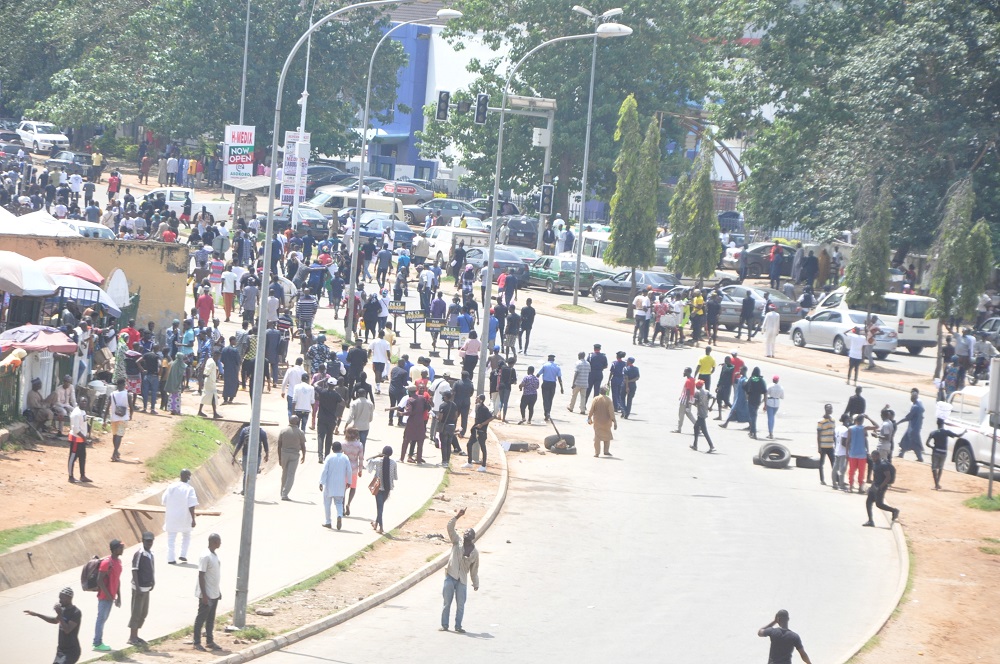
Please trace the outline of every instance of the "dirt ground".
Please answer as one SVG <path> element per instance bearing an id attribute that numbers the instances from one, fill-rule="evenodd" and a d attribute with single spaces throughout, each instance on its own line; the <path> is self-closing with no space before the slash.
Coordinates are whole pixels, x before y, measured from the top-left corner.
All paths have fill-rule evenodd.
<path id="1" fill-rule="evenodd" d="M 903 598 L 897 611 L 868 649 L 851 660 L 851 664 L 911 664 L 920 660 L 940 664 L 968 664 L 976 662 L 996 662 L 1000 656 L 1000 636 L 996 614 L 1000 601 L 1000 586 L 996 582 L 1000 569 L 1000 513 L 972 509 L 961 504 L 968 498 L 986 493 L 986 479 L 949 472 L 944 473 L 941 492 L 934 490 L 927 456 L 924 463 L 896 460 L 897 481 L 886 497 L 887 504 L 901 509 L 900 519 L 911 553 L 910 590 Z M 984 552 L 981 548 L 992 549 L 993 553 Z M 859 526 L 864 513 L 859 512 Z"/>
<path id="2" fill-rule="evenodd" d="M 0 512 L 0 530 L 58 520 L 73 522 L 99 511 L 118 501 L 144 489 L 149 485 L 143 460 L 152 457 L 170 441 L 173 424 L 176 418 L 164 415 L 153 416 L 137 413 L 130 424 L 121 447 L 122 462 L 110 462 L 112 446 L 110 431 L 98 433 L 87 451 L 87 475 L 94 482 L 70 484 L 67 479 L 68 442 L 64 439 L 47 438 L 41 442 L 29 437 L 28 443 L 34 442 L 33 446 L 21 450 L 0 452 L 0 502 L 5 506 Z M 78 467 L 74 475 L 79 479 Z"/>
<path id="3" fill-rule="evenodd" d="M 461 469 L 457 462 L 449 476 L 449 485 L 422 515 L 409 521 L 375 545 L 373 549 L 361 554 L 349 568 L 321 582 L 314 587 L 259 602 L 250 607 L 247 624 L 273 636 L 283 633 L 336 613 L 361 600 L 385 589 L 416 570 L 437 555 L 449 550 L 446 523 L 461 506 L 468 509 L 461 523 L 470 527 L 483 517 L 496 495 L 500 478 L 500 468 L 491 464 L 487 474 Z M 116 661 L 149 664 L 162 662 L 166 658 L 178 664 L 193 664 L 205 662 L 249 647 L 255 641 L 226 633 L 219 629 L 216 633 L 216 642 L 224 648 L 217 655 L 192 650 L 190 634 L 151 645 L 150 650 L 117 657 Z M 489 458 L 496 459 L 498 452 L 495 444 L 490 443 Z M 270 616 L 254 614 L 257 609 L 275 613 Z M 359 494 L 355 500 L 364 500 L 366 496 Z"/>

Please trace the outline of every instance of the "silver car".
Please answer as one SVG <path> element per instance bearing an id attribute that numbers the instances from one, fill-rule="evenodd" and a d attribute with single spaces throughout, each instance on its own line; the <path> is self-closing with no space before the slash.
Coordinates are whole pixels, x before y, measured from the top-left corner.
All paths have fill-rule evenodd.
<path id="1" fill-rule="evenodd" d="M 853 310 L 824 310 L 791 324 L 790 335 L 794 345 L 801 347 L 812 345 L 832 348 L 837 354 L 846 355 L 849 349 L 846 335 L 855 327 L 864 327 L 867 316 L 865 312 Z M 875 323 L 879 328 L 875 337 L 874 349 L 877 358 L 883 359 L 896 350 L 898 341 L 896 331 L 876 315 Z"/>
<path id="2" fill-rule="evenodd" d="M 796 301 L 792 300 L 779 291 L 770 288 L 750 287 L 743 285 L 729 285 L 719 289 L 738 301 L 742 301 L 748 290 L 760 306 L 764 306 L 765 299 L 775 306 L 780 318 L 780 328 L 781 332 L 787 331 L 793 323 L 801 319 L 803 311 Z"/>
<path id="3" fill-rule="evenodd" d="M 404 205 L 419 205 L 434 198 L 434 192 L 413 181 L 397 181 L 393 182 L 386 182 L 382 188 L 381 193 L 386 196 L 394 197 L 402 201 Z"/>

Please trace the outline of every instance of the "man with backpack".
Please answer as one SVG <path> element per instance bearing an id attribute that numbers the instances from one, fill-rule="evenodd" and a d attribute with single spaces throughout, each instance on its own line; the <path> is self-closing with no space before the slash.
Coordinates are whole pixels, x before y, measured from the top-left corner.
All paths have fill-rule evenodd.
<path id="1" fill-rule="evenodd" d="M 120 559 L 124 549 L 122 542 L 116 538 L 109 542 L 110 555 L 99 562 L 96 584 L 98 607 L 93 644 L 93 650 L 100 652 L 110 652 L 112 648 L 103 643 L 103 636 L 104 626 L 111 612 L 112 604 L 120 609 L 121 603 L 120 583 L 122 570 L 122 563 Z"/>

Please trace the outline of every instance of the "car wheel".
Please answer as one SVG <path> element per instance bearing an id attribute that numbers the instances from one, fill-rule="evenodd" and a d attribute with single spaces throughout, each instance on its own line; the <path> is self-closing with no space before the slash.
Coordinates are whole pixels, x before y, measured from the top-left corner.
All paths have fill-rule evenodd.
<path id="1" fill-rule="evenodd" d="M 881 360 L 885 360 L 888 356 L 889 353 L 884 351 L 880 351 L 875 353 L 877 359 Z"/>
<path id="2" fill-rule="evenodd" d="M 833 345 L 833 349 L 836 354 L 841 355 L 847 355 L 847 348 L 845 343 L 842 337 L 838 336 L 834 340 Z"/>
<path id="3" fill-rule="evenodd" d="M 554 293 L 558 290 L 555 283 L 552 279 L 546 280 L 545 288 L 548 293 Z"/>
<path id="4" fill-rule="evenodd" d="M 731 324 L 724 324 L 724 328 L 728 331 L 732 331 L 736 329 L 736 326 Z"/>
<path id="5" fill-rule="evenodd" d="M 580 295 L 585 297 L 586 296 L 590 293 L 589 292 L 587 289 L 581 289 L 580 291 Z"/>
<path id="6" fill-rule="evenodd" d="M 404 218 L 405 222 L 409 225 L 415 225 L 415 218 L 412 212 L 408 211 L 404 211 Z"/>
<path id="7" fill-rule="evenodd" d="M 970 447 L 966 444 L 958 448 L 955 452 L 954 457 L 955 467 L 958 472 L 965 474 L 977 475 L 978 471 L 978 466 L 973 455 Z"/>
<path id="8" fill-rule="evenodd" d="M 755 264 L 750 264 L 747 268 L 747 273 L 748 277 L 755 279 L 760 277 L 762 272 L 760 265 L 753 263 Z"/>
<path id="9" fill-rule="evenodd" d="M 806 344 L 803 333 L 800 329 L 796 329 L 792 334 L 792 340 L 794 345 L 800 347 L 804 347 Z"/>
<path id="10" fill-rule="evenodd" d="M 605 293 L 603 287 L 599 286 L 594 288 L 593 293 L 594 300 L 599 303 L 603 303 L 605 300 Z"/>
<path id="11" fill-rule="evenodd" d="M 33 144 L 32 151 L 36 153 L 37 153 L 41 150 L 39 150 L 39 145 L 37 141 L 36 140 Z"/>
<path id="12" fill-rule="evenodd" d="M 436 261 L 439 263 L 443 263 L 444 259 L 443 254 L 440 252 L 437 253 Z"/>
<path id="13" fill-rule="evenodd" d="M 920 355 L 923 349 L 922 347 L 918 346 L 907 346 L 906 348 L 910 355 Z"/>

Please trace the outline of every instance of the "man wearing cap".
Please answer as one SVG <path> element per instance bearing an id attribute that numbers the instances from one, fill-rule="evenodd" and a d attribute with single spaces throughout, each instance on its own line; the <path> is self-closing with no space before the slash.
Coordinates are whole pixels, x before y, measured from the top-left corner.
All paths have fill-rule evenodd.
<path id="1" fill-rule="evenodd" d="M 623 351 L 616 351 L 616 361 L 611 363 L 609 370 L 609 379 L 610 391 L 615 410 L 617 412 L 622 412 L 624 408 L 624 372 L 626 365 L 625 359 L 626 353 Z"/>
<path id="2" fill-rule="evenodd" d="M 600 389 L 603 382 L 603 371 L 608 368 L 608 364 L 607 356 L 601 352 L 601 344 L 594 344 L 592 353 L 587 357 L 587 361 L 590 365 L 590 371 L 587 392 L 588 399 L 592 392 L 595 397 L 600 393 Z"/>
<path id="3" fill-rule="evenodd" d="M 459 633 L 465 633 L 462 624 L 466 599 L 468 582 L 470 575 L 474 590 L 478 592 L 479 582 L 478 570 L 479 564 L 479 553 L 475 546 L 476 533 L 474 529 L 468 528 L 460 539 L 456 529 L 456 522 L 467 512 L 463 507 L 448 521 L 448 531 L 452 548 L 446 571 L 443 589 L 444 602 L 441 618 L 441 631 L 448 631 L 452 600 L 456 600 L 455 631 Z"/>
<path id="4" fill-rule="evenodd" d="M 124 549 L 122 542 L 117 539 L 112 539 L 109 544 L 111 555 L 100 562 L 97 582 L 98 588 L 98 609 L 93 642 L 93 650 L 101 652 L 108 652 L 113 649 L 103 643 L 103 636 L 104 626 L 110 614 L 112 603 L 117 607 L 121 607 L 120 579 L 122 571 L 122 565 L 120 557 Z"/>
<path id="5" fill-rule="evenodd" d="M 155 585 L 154 570 L 154 557 L 152 551 L 154 536 L 151 532 L 146 531 L 142 533 L 142 548 L 135 552 L 132 561 L 132 592 L 131 615 L 129 623 L 130 635 L 127 644 L 145 646 L 146 642 L 138 636 L 138 631 L 143 625 L 148 613 L 149 605 L 149 595 Z"/>
<path id="6" fill-rule="evenodd" d="M 79 608 L 73 604 L 74 590 L 69 587 L 65 587 L 59 592 L 58 603 L 54 606 L 55 616 L 46 616 L 30 610 L 25 610 L 24 614 L 39 618 L 50 624 L 55 624 L 59 627 L 56 656 L 54 660 L 54 664 L 75 664 L 81 656 L 81 649 L 78 636 L 82 614 Z"/>
<path id="7" fill-rule="evenodd" d="M 639 370 L 635 365 L 635 360 L 632 356 L 626 359 L 626 366 L 623 372 L 623 397 L 624 401 L 622 411 L 623 416 L 626 420 L 630 416 L 633 399 L 637 389 L 637 382 L 641 376 Z"/>
<path id="8" fill-rule="evenodd" d="M 771 304 L 767 306 L 767 312 L 764 316 L 761 331 L 765 347 L 765 353 L 766 357 L 771 358 L 775 357 L 775 345 L 780 329 L 780 316 L 777 311 L 775 305 Z"/>
<path id="9" fill-rule="evenodd" d="M 549 421 L 557 383 L 561 394 L 564 393 L 561 377 L 561 368 L 555 363 L 555 354 L 549 354 L 546 363 L 542 365 L 538 372 L 539 379 L 541 380 L 541 387 L 543 406 L 544 420 Z"/>

